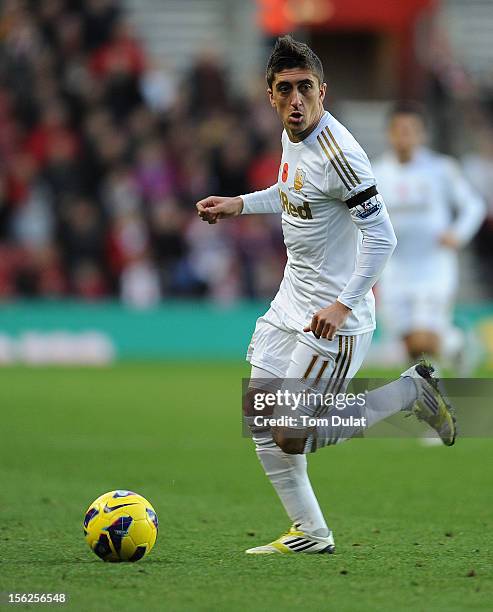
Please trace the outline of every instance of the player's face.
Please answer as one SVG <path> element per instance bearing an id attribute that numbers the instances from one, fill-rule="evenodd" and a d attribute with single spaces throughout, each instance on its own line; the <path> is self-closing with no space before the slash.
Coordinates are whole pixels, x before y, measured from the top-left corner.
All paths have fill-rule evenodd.
<path id="1" fill-rule="evenodd" d="M 268 91 L 271 104 L 276 110 L 291 140 L 296 142 L 304 139 L 316 126 L 323 112 L 323 102 L 326 91 L 326 83 L 320 84 L 316 75 L 304 68 L 291 68 L 276 73 L 272 86 Z"/>
<path id="2" fill-rule="evenodd" d="M 413 114 L 402 113 L 394 116 L 389 123 L 388 134 L 389 141 L 397 156 L 403 160 L 410 159 L 417 148 L 423 145 L 425 138 L 425 130 L 421 118 Z"/>

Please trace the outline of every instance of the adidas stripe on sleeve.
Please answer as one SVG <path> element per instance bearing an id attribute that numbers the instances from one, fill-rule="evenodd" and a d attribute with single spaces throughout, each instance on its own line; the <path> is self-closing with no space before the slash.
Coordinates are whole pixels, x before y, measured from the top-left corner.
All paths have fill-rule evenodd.
<path id="1" fill-rule="evenodd" d="M 377 194 L 376 182 L 367 155 L 348 131 L 340 123 L 336 135 L 334 128 L 326 125 L 317 137 L 318 142 L 323 153 L 329 162 L 327 169 L 325 191 L 333 199 L 340 199 L 351 208 L 362 204 Z"/>

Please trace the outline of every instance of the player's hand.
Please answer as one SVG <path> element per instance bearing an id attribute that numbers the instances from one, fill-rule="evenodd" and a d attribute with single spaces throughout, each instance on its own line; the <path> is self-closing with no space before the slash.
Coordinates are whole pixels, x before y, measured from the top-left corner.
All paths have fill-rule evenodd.
<path id="1" fill-rule="evenodd" d="M 337 301 L 335 303 L 328 307 L 322 309 L 313 315 L 310 325 L 306 326 L 303 331 L 306 332 L 313 332 L 316 338 L 325 338 L 329 340 L 333 339 L 336 332 L 344 323 L 351 310 L 352 309 Z"/>
<path id="2" fill-rule="evenodd" d="M 196 203 L 196 207 L 200 218 L 210 224 L 215 224 L 220 219 L 238 216 L 241 212 L 243 208 L 243 200 L 239 197 L 230 197 L 210 196 Z"/>
<path id="3" fill-rule="evenodd" d="M 460 247 L 460 243 L 456 236 L 451 232 L 446 232 L 440 236 L 439 241 L 441 245 L 454 250 L 458 250 Z"/>

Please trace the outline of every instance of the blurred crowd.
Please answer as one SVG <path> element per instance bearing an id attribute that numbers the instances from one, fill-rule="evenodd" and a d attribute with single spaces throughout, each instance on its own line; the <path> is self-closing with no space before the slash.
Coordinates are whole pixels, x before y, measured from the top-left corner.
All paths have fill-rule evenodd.
<path id="1" fill-rule="evenodd" d="M 147 58 L 118 2 L 111 0 L 4 0 L 0 15 L 0 298 L 74 296 L 89 300 L 117 294 L 129 304 L 145 307 L 167 297 L 207 296 L 219 300 L 231 300 L 240 296 L 261 297 L 273 295 L 285 260 L 278 223 L 258 217 L 240 218 L 231 223 L 208 226 L 197 220 L 194 203 L 209 194 L 233 195 L 267 187 L 275 181 L 280 157 L 278 123 L 265 103 L 263 87 L 253 88 L 250 98 L 235 99 L 218 58 L 205 51 L 183 79 L 178 80 Z"/>
<path id="2" fill-rule="evenodd" d="M 54 298 L 72 296 L 89 300 L 118 295 L 127 303 L 142 308 L 169 297 L 206 297 L 226 301 L 243 297 L 271 297 L 278 285 L 286 257 L 278 221 L 267 216 L 251 216 L 212 226 L 201 223 L 195 214 L 195 202 L 209 194 L 235 195 L 267 187 L 275 181 L 280 157 L 280 124 L 266 102 L 263 78 L 251 85 L 250 95 L 238 97 L 229 84 L 220 58 L 205 49 L 186 75 L 180 79 L 146 56 L 117 0 L 4 0 L 0 5 L 0 299 L 27 297 Z M 489 275 L 493 269 L 493 139 L 486 138 L 464 162 L 467 173 L 489 202 L 489 218 L 478 240 Z"/>

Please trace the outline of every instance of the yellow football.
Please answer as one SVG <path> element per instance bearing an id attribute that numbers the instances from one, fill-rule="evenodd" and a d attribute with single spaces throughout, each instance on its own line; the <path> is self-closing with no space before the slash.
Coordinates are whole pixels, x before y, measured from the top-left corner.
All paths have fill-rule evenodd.
<path id="1" fill-rule="evenodd" d="M 97 498 L 89 507 L 85 514 L 83 523 L 85 539 L 93 552 L 104 561 L 118 562 L 123 561 L 138 561 L 150 552 L 156 541 L 158 530 L 158 519 L 155 511 L 151 504 L 143 497 L 131 491 L 125 490 L 116 490 L 104 494 Z"/>

